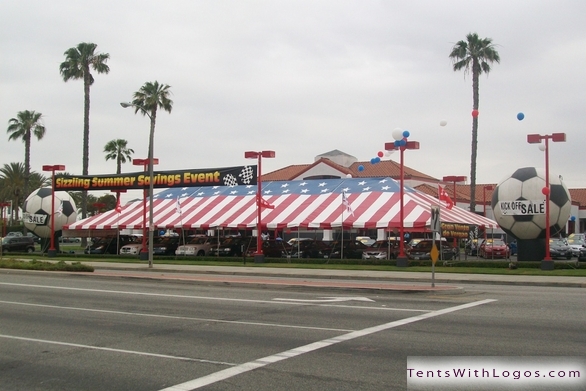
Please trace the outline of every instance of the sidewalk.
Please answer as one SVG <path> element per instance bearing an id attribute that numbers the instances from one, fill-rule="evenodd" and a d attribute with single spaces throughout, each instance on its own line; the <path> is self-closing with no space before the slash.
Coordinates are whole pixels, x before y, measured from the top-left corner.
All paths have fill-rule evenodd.
<path id="1" fill-rule="evenodd" d="M 320 288 L 357 289 L 415 292 L 434 292 L 446 294 L 464 293 L 464 289 L 457 284 L 492 284 L 586 288 L 586 277 L 536 276 L 444 273 L 435 273 L 435 286 L 432 288 L 432 273 L 401 271 L 381 271 L 279 268 L 244 266 L 240 267 L 226 266 L 206 266 L 155 264 L 150 269 L 146 263 L 82 262 L 95 268 L 94 275 L 115 276 L 131 278 L 148 278 L 181 280 L 223 284 L 238 284 L 302 286 Z"/>

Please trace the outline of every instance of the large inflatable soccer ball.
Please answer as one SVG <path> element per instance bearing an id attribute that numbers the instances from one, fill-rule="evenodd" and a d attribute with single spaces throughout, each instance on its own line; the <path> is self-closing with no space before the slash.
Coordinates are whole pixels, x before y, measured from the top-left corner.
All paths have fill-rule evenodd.
<path id="1" fill-rule="evenodd" d="M 491 203 L 496 221 L 506 233 L 518 239 L 539 239 L 545 237 L 546 221 L 546 214 L 539 211 L 539 206 L 535 207 L 531 201 L 535 201 L 535 205 L 545 205 L 545 196 L 542 191 L 545 186 L 545 177 L 544 172 L 533 167 L 525 167 L 518 170 L 498 184 L 493 194 Z M 564 228 L 570 216 L 571 210 L 571 199 L 569 191 L 558 175 L 550 175 L 550 234 L 555 235 Z M 523 213 L 518 208 L 524 208 Z"/>
<path id="2" fill-rule="evenodd" d="M 24 209 L 25 217 L 25 225 L 27 229 L 42 238 L 49 238 L 51 234 L 51 198 L 52 189 L 49 187 L 43 187 L 32 192 L 25 201 Z M 57 191 L 55 194 L 55 200 L 54 209 L 55 213 L 54 228 L 55 232 L 61 230 L 63 226 L 71 224 L 75 222 L 77 218 L 77 209 L 74 201 L 67 192 Z"/>

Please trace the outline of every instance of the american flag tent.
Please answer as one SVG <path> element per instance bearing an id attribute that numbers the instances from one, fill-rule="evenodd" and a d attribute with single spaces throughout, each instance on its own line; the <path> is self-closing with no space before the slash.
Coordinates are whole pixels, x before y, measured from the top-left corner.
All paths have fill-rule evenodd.
<path id="1" fill-rule="evenodd" d="M 299 228 L 332 229 L 339 228 L 399 228 L 401 224 L 400 217 L 400 184 L 391 178 L 347 178 L 336 179 L 262 182 L 262 192 L 263 204 L 271 206 L 262 208 L 262 225 L 268 229 Z M 154 224 L 157 229 L 181 228 L 188 229 L 234 228 L 243 229 L 256 227 L 257 214 L 256 203 L 257 185 L 176 188 L 170 188 L 154 195 Z M 124 206 L 120 213 L 113 210 L 85 219 L 65 227 L 64 231 L 87 231 L 121 229 L 143 229 L 143 201 L 136 201 Z M 430 226 L 431 206 L 439 203 L 438 199 L 405 186 L 404 197 L 404 228 L 423 229 Z M 451 210 L 440 204 L 441 222 L 476 225 L 488 228 L 499 228 L 496 222 L 454 206 Z"/>

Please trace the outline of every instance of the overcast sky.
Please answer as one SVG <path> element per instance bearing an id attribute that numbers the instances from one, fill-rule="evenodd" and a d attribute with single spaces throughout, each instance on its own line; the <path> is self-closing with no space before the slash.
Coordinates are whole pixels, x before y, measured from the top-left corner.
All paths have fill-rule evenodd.
<path id="1" fill-rule="evenodd" d="M 58 71 L 66 50 L 82 42 L 96 43 L 98 53 L 110 53 L 110 74 L 94 74 L 95 82 L 91 89 L 90 136 L 90 175 L 115 173 L 115 161 L 105 161 L 104 146 L 110 139 L 126 138 L 136 158 L 147 158 L 149 119 L 119 106 L 146 82 L 155 80 L 172 87 L 173 113 L 158 113 L 154 147 L 160 170 L 193 169 L 246 165 L 254 162 L 244 159 L 245 150 L 274 150 L 277 158 L 263 160 L 263 173 L 289 165 L 311 163 L 317 155 L 337 149 L 356 157 L 359 161 L 369 161 L 391 141 L 394 128 L 408 129 L 422 149 L 404 153 L 406 165 L 439 179 L 447 175 L 470 175 L 472 80 L 462 72 L 454 72 L 448 56 L 453 45 L 471 32 L 493 39 L 501 58 L 488 76 L 481 75 L 477 183 L 497 183 L 520 167 L 545 167 L 544 153 L 526 141 L 527 134 L 567 133 L 566 143 L 550 143 L 550 168 L 552 175 L 562 175 L 569 188 L 586 188 L 584 153 L 586 149 L 586 2 L 582 0 L 400 1 L 339 0 L 283 1 L 201 1 L 179 0 L 153 1 L 3 0 L 0 4 L 0 115 L 5 135 L 0 144 L 0 165 L 24 161 L 24 144 L 7 139 L 8 120 L 24 109 L 42 112 L 47 136 L 31 145 L 31 168 L 40 173 L 43 164 L 64 164 L 70 174 L 82 173 L 83 81 L 63 81 Z M 127 163 L 122 172 L 136 172 L 137 168 Z M 520 111 L 526 116 L 522 122 L 515 118 Z"/>

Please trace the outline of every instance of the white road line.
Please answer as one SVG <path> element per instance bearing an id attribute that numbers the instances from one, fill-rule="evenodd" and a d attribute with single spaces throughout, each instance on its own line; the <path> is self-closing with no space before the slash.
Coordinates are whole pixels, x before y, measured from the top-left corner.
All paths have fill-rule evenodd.
<path id="1" fill-rule="evenodd" d="M 194 362 L 216 364 L 230 366 L 234 366 L 238 364 L 233 363 L 185 357 L 157 354 L 152 353 L 118 349 L 94 346 L 47 340 L 37 339 L 6 335 L 0 334 L 0 338 L 19 340 L 31 342 L 50 344 L 65 346 L 82 348 L 86 349 L 99 350 L 111 352 L 130 354 L 177 360 L 184 361 L 190 361 Z"/>
<path id="2" fill-rule="evenodd" d="M 282 305 L 305 306 L 333 307 L 338 308 L 348 308 L 366 310 L 401 311 L 410 312 L 428 312 L 431 310 L 422 310 L 382 307 L 354 306 L 350 305 L 328 304 L 303 303 L 283 301 L 243 299 L 215 297 L 169 294 L 140 292 L 122 291 L 84 288 L 63 287 L 25 284 L 0 282 L 0 285 L 50 289 L 61 290 L 105 293 L 132 295 L 140 296 L 159 297 L 194 299 L 216 301 L 246 302 L 251 303 L 278 304 Z"/>
<path id="3" fill-rule="evenodd" d="M 354 339 L 385 330 L 427 319 L 496 301 L 492 299 L 487 299 L 444 309 L 423 314 L 352 332 L 306 345 L 239 365 L 196 379 L 166 388 L 159 391 L 190 391 L 236 376 L 240 374 L 260 368 L 272 363 L 278 362 L 293 357 L 320 349 L 342 342 Z"/>
<path id="4" fill-rule="evenodd" d="M 37 307 L 56 309 L 65 310 L 82 311 L 122 315 L 146 317 L 171 319 L 186 320 L 221 323 L 246 325 L 284 328 L 301 329 L 323 331 L 346 332 L 354 331 L 351 329 L 346 329 L 330 328 L 307 326 L 267 323 L 256 322 L 236 321 L 206 318 L 189 317 L 154 314 L 150 314 L 98 309 L 49 305 L 28 303 L 7 301 L 0 300 L 0 303 L 14 305 Z"/>

